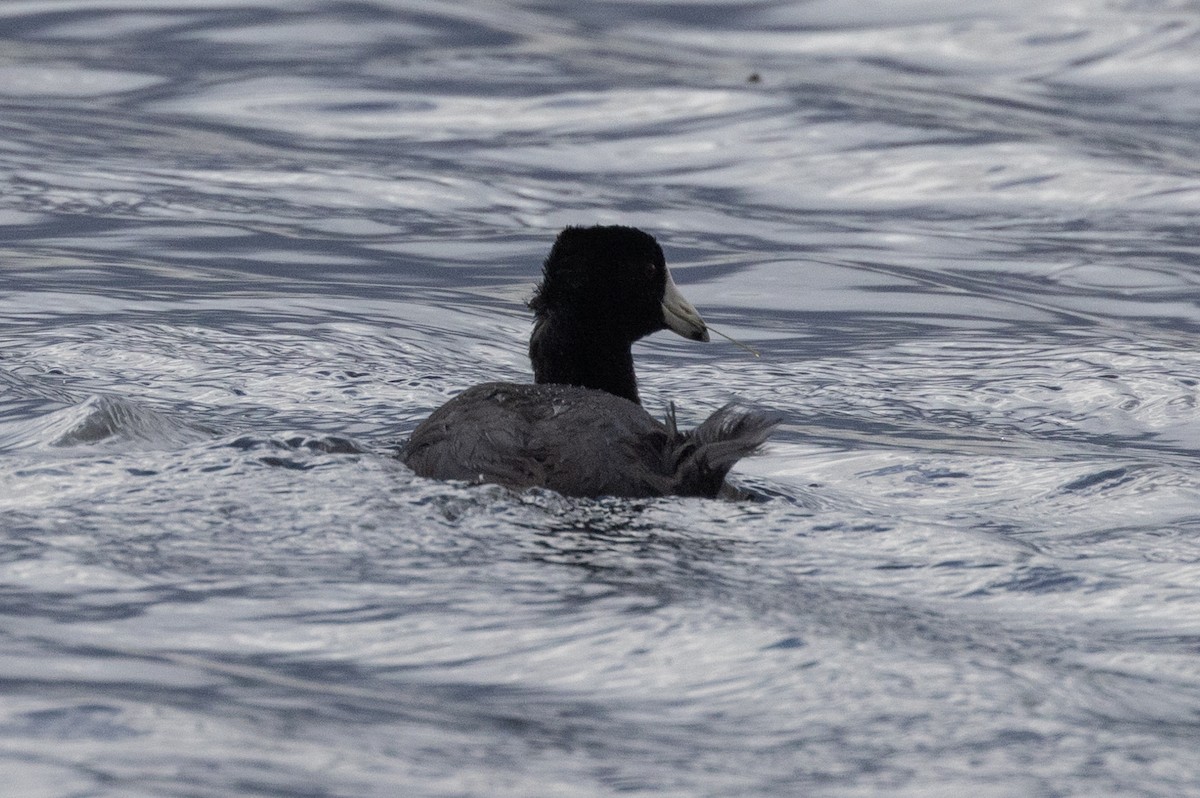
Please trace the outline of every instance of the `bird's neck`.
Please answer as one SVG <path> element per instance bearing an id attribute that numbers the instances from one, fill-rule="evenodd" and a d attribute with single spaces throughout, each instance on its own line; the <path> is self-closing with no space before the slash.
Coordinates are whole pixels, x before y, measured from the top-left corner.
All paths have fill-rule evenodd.
<path id="1" fill-rule="evenodd" d="M 640 403 L 634 369 L 630 342 L 624 338 L 599 331 L 593 326 L 576 325 L 550 315 L 537 320 L 530 341 L 529 352 L 536 383 L 566 384 L 597 389 Z"/>

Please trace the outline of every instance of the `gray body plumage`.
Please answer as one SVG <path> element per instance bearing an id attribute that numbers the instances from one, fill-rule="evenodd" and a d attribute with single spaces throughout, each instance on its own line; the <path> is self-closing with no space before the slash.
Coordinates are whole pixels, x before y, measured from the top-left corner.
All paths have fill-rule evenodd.
<path id="1" fill-rule="evenodd" d="M 721 408 L 695 430 L 680 432 L 670 411 L 664 424 L 650 416 L 639 404 L 603 391 L 560 384 L 487 383 L 468 389 L 438 409 L 415 430 L 404 453 L 405 462 L 418 474 L 429 478 L 502 484 L 517 489 L 540 486 L 571 496 L 601 496 L 644 497 L 670 495 L 715 497 L 721 492 L 727 472 L 737 460 L 761 447 L 777 420 L 760 413 Z"/>

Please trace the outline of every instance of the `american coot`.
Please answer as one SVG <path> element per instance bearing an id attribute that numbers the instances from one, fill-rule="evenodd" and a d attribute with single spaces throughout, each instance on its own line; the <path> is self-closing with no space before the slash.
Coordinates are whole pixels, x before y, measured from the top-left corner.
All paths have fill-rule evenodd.
<path id="1" fill-rule="evenodd" d="M 536 317 L 528 349 L 537 384 L 489 383 L 471 387 L 433 412 L 413 433 L 402 457 L 417 474 L 428 478 L 496 483 L 516 488 L 543 486 L 566 495 L 642 497 L 669 495 L 714 497 L 726 491 L 725 476 L 734 463 L 761 446 L 778 420 L 772 416 L 722 407 L 693 431 L 679 432 L 671 406 L 662 424 L 640 407 L 631 351 L 632 342 L 658 330 L 669 329 L 691 340 L 708 341 L 708 329 L 696 309 L 682 296 L 671 278 L 660 247 L 651 235 L 627 226 L 568 227 L 559 234 L 544 264 L 544 277 L 529 304 Z"/>

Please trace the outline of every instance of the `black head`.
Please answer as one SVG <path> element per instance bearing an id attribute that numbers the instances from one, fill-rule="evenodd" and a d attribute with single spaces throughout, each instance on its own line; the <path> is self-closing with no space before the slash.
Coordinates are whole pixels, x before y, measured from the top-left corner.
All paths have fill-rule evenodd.
<path id="1" fill-rule="evenodd" d="M 598 335 L 617 337 L 630 343 L 653 332 L 669 328 L 686 337 L 696 340 L 708 340 L 707 330 L 699 314 L 678 292 L 667 268 L 662 251 L 653 237 L 638 229 L 622 226 L 596 226 L 592 227 L 568 227 L 559 234 L 544 264 L 543 279 L 529 305 L 540 321 L 552 315 L 557 320 L 593 330 Z"/>

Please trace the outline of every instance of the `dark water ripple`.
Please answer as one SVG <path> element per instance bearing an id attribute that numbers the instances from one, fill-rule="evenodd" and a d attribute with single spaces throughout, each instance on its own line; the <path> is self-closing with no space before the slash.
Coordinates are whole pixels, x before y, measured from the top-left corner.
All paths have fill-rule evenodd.
<path id="1" fill-rule="evenodd" d="M 0 772 L 19 796 L 768 795 L 1185 795 L 1200 789 L 1200 601 L 1198 274 L 1197 18 L 1193 2 L 953 3 L 448 3 L 162 4 L 144 8 L 77 0 L 0 5 L 0 688 Z M 766 453 L 738 467 L 759 502 L 573 500 L 416 480 L 391 454 L 432 407 L 476 381 L 525 378 L 526 298 L 556 228 L 591 221 L 640 224 L 660 236 L 681 285 L 713 324 L 763 352 L 653 338 L 637 347 L 643 395 L 654 413 L 672 399 L 688 424 L 731 399 L 779 409 L 787 419 Z"/>

